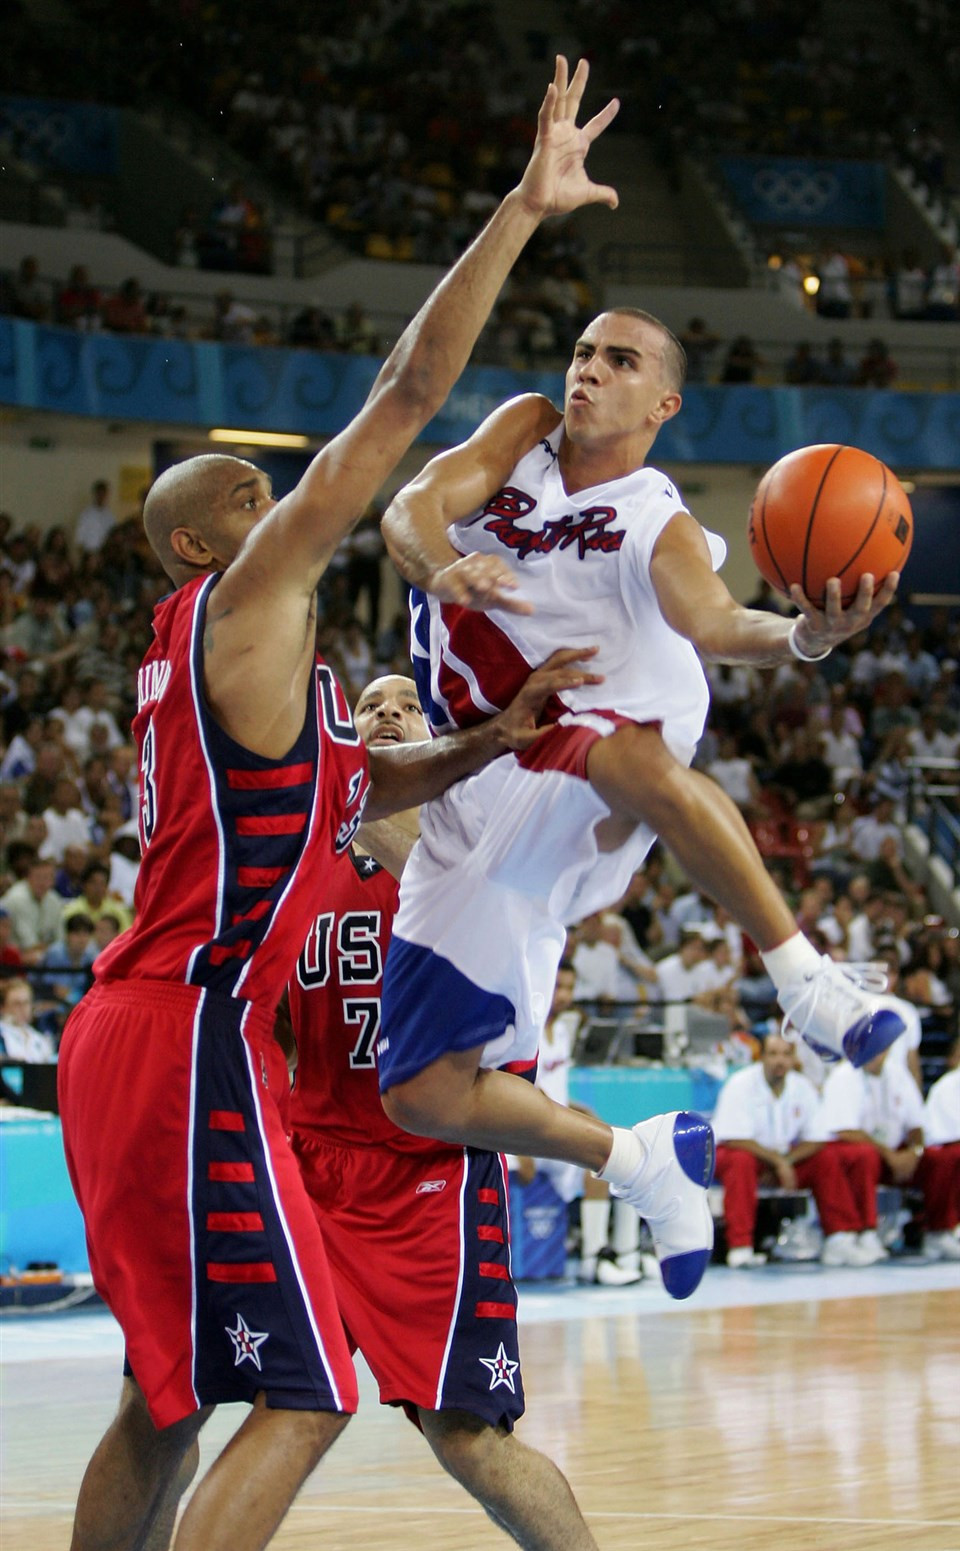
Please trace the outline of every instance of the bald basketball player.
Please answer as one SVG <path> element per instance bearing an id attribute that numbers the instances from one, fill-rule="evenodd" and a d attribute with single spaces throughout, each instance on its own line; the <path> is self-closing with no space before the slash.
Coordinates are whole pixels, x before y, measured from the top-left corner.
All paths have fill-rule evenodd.
<path id="1" fill-rule="evenodd" d="M 176 1534 L 176 1551 L 258 1551 L 268 1544 L 306 1476 L 338 1435 L 356 1404 L 355 1382 L 319 1231 L 277 1108 L 288 1074 L 273 1032 L 274 1011 L 336 858 L 347 853 L 362 818 L 409 808 L 513 743 L 534 739 L 542 696 L 571 678 L 569 653 L 509 721 L 465 743 L 384 751 L 369 761 L 332 671 L 315 656 L 315 589 L 332 555 L 413 439 L 439 409 L 464 364 L 513 262 L 544 217 L 598 201 L 616 205 L 615 191 L 591 183 L 583 166 L 589 146 L 617 112 L 614 101 L 580 130 L 575 123 L 588 71 L 559 60 L 540 112 L 535 147 L 520 182 L 398 341 L 357 417 L 318 454 L 293 492 L 277 503 L 261 470 L 225 455 L 195 458 L 164 473 L 148 496 L 143 516 L 149 539 L 177 590 L 156 609 L 153 644 L 140 671 L 136 734 L 141 760 L 141 863 L 135 924 L 98 959 L 96 985 L 67 1022 L 60 1053 L 60 1104 L 68 1166 L 84 1216 L 95 1283 L 124 1330 L 129 1370 L 119 1412 L 87 1468 L 75 1516 L 72 1551 L 129 1551 L 142 1546 L 211 1407 L 242 1399 L 252 1410 L 195 1492 Z"/>

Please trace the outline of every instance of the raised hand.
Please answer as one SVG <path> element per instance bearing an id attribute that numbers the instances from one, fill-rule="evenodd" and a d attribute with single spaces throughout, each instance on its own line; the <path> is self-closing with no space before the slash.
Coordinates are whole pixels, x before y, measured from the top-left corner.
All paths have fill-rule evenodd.
<path id="1" fill-rule="evenodd" d="M 498 734 L 506 749 L 521 751 L 534 743 L 549 727 L 541 726 L 539 720 L 551 696 L 570 689 L 603 682 L 603 676 L 591 672 L 584 666 L 596 653 L 597 647 L 556 650 L 530 675 L 509 706 L 494 719 Z"/>
<path id="2" fill-rule="evenodd" d="M 568 81 L 568 65 L 564 56 L 557 56 L 555 74 L 539 111 L 537 137 L 532 155 L 519 186 L 520 195 L 537 216 L 567 213 L 589 203 L 604 203 L 614 209 L 619 205 L 615 188 L 592 183 L 584 166 L 589 147 L 614 118 L 619 109 L 619 100 L 613 99 L 581 129 L 577 127 L 576 120 L 589 72 L 586 60 L 579 60 L 572 79 Z"/>
<path id="3" fill-rule="evenodd" d="M 798 647 L 812 656 L 824 652 L 866 629 L 873 620 L 894 599 L 901 575 L 895 571 L 889 573 L 877 592 L 873 576 L 867 573 L 861 576 L 855 599 L 847 608 L 843 608 L 841 581 L 833 577 L 826 582 L 824 609 L 818 609 L 805 595 L 799 585 L 793 585 L 790 590 L 791 599 L 804 617 L 798 623 L 796 635 Z"/>

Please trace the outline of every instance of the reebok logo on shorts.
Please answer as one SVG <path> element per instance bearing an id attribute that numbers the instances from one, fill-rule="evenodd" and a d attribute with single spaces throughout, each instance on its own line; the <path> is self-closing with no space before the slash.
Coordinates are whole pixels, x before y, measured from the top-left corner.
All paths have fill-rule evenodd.
<path id="1" fill-rule="evenodd" d="M 441 1191 L 445 1188 L 447 1181 L 443 1179 L 421 1181 L 416 1188 L 416 1194 L 436 1193 Z"/>
<path id="2" fill-rule="evenodd" d="M 235 1366 L 239 1366 L 244 1360 L 250 1360 L 259 1371 L 263 1371 L 258 1349 L 269 1337 L 269 1333 L 251 1331 L 238 1311 L 236 1328 L 224 1327 L 235 1347 Z"/>

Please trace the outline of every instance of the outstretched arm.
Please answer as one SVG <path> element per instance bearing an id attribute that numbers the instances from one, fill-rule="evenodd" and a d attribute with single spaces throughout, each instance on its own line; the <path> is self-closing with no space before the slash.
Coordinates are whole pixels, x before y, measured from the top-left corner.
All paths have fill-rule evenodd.
<path id="1" fill-rule="evenodd" d="M 589 671 L 588 663 L 596 648 L 557 650 L 531 674 L 506 710 L 477 727 L 445 735 L 431 741 L 391 747 L 383 746 L 369 748 L 371 787 L 364 813 L 365 824 L 414 808 L 443 792 L 448 786 L 479 769 L 509 750 L 519 751 L 530 746 L 547 730 L 538 721 L 550 696 L 580 686 L 602 682 L 602 677 Z"/>
<path id="2" fill-rule="evenodd" d="M 568 82 L 566 61 L 560 57 L 541 109 L 533 154 L 521 180 L 402 335 L 379 374 L 360 414 L 316 456 L 295 489 L 253 524 L 242 550 L 220 579 L 208 607 L 205 640 L 205 687 L 217 720 L 239 743 L 271 758 L 285 752 L 302 724 L 305 684 L 313 661 L 315 588 L 333 553 L 419 432 L 437 412 L 466 363 L 474 343 L 517 256 L 543 218 L 595 202 L 617 205 L 615 190 L 592 183 L 583 166 L 590 146 L 619 108 L 615 100 L 580 129 L 575 122 L 589 71 L 582 60 Z"/>
<path id="3" fill-rule="evenodd" d="M 794 621 L 764 610 L 747 609 L 736 602 L 712 566 L 705 538 L 697 521 L 685 512 L 677 512 L 664 529 L 655 545 L 650 573 L 662 613 L 672 628 L 692 642 L 704 659 L 761 667 L 778 665 L 796 656 L 816 659 L 846 639 L 862 632 L 894 597 L 900 576 L 893 571 L 875 592 L 872 576 L 863 576 L 854 602 L 845 610 L 841 603 L 841 582 L 835 577 L 827 583 L 825 609 L 817 609 L 796 586 L 791 589 L 791 597 L 801 613 Z"/>
<path id="4" fill-rule="evenodd" d="M 598 202 L 617 207 L 615 190 L 592 183 L 584 167 L 590 145 L 612 120 L 619 106 L 615 99 L 580 129 L 575 123 L 589 71 L 582 59 L 569 82 L 566 60 L 560 57 L 540 110 L 534 151 L 518 186 L 508 194 L 488 225 L 441 283 L 405 331 L 379 373 L 360 415 L 318 454 L 296 488 L 254 530 L 240 563 L 256 559 L 261 581 L 275 590 L 287 586 L 301 595 L 312 592 L 331 555 L 412 441 L 440 408 L 463 369 L 500 290 L 524 246 L 544 217 Z"/>

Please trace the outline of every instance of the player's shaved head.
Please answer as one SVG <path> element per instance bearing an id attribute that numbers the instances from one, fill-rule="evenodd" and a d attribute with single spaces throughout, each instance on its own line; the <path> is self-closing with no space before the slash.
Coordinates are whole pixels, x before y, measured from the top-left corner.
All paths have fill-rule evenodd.
<path id="1" fill-rule="evenodd" d="M 253 464 L 227 454 L 202 454 L 173 465 L 158 477 L 147 495 L 143 510 L 144 529 L 149 542 L 167 574 L 178 586 L 197 575 L 203 566 L 192 566 L 178 555 L 171 539 L 178 529 L 187 529 L 207 541 L 215 535 L 222 505 L 226 496 L 237 484 L 259 473 Z"/>
<path id="2" fill-rule="evenodd" d="M 612 307 L 606 310 L 611 314 L 635 318 L 657 330 L 662 338 L 661 365 L 665 384 L 672 390 L 678 393 L 682 391 L 686 379 L 687 363 L 686 353 L 679 340 L 662 320 L 642 309 L 624 305 Z"/>
<path id="3" fill-rule="evenodd" d="M 361 709 L 369 697 L 376 698 L 390 689 L 397 688 L 402 692 L 406 692 L 419 702 L 419 695 L 414 679 L 408 676 L 397 674 L 387 674 L 379 677 L 368 683 L 358 698 L 355 707 L 355 712 Z"/>

